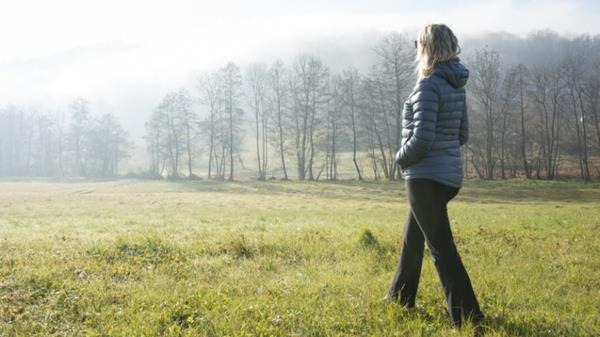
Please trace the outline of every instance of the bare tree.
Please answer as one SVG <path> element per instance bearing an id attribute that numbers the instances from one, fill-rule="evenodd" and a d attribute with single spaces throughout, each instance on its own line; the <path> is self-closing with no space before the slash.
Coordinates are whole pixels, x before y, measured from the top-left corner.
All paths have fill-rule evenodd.
<path id="1" fill-rule="evenodd" d="M 527 179 L 531 179 L 531 171 L 530 166 L 528 161 L 527 150 L 528 137 L 527 137 L 525 124 L 526 125 L 525 115 L 526 105 L 525 96 L 524 96 L 528 82 L 529 72 L 526 66 L 520 63 L 517 67 L 518 80 L 519 100 L 520 124 L 520 133 L 521 139 L 519 148 L 521 155 L 522 163 L 524 172 Z"/>
<path id="2" fill-rule="evenodd" d="M 146 122 L 146 134 L 145 138 L 148 152 L 150 156 L 150 175 L 154 177 L 162 177 L 166 163 L 165 156 L 163 156 L 162 131 L 162 125 L 160 124 L 161 118 L 159 109 L 155 109 L 149 121 Z"/>
<path id="3" fill-rule="evenodd" d="M 563 60 L 562 68 L 564 72 L 563 76 L 565 81 L 565 88 L 569 99 L 569 109 L 572 115 L 572 121 L 575 131 L 576 143 L 581 178 L 587 181 L 591 181 L 591 175 L 589 162 L 588 149 L 587 110 L 585 106 L 583 97 L 585 90 L 584 76 L 587 69 L 584 57 L 585 53 L 580 50 L 576 50 L 574 54 L 570 55 Z"/>
<path id="4" fill-rule="evenodd" d="M 174 93 L 174 108 L 181 122 L 185 135 L 185 150 L 187 155 L 188 173 L 188 178 L 193 180 L 193 160 L 194 146 L 193 142 L 197 131 L 196 126 L 198 122 L 198 117 L 196 111 L 193 110 L 192 105 L 192 101 L 187 90 L 183 89 L 180 89 Z"/>
<path id="5" fill-rule="evenodd" d="M 357 69 L 351 68 L 344 71 L 342 77 L 342 96 L 341 96 L 350 118 L 353 144 L 353 161 L 359 181 L 363 179 L 357 160 L 358 139 L 357 128 L 358 120 L 358 115 L 357 111 L 359 107 L 358 102 L 359 94 L 358 94 L 361 78 Z"/>
<path id="6" fill-rule="evenodd" d="M 229 155 L 229 171 L 228 180 L 234 180 L 234 152 L 238 152 L 241 139 L 241 130 L 240 125 L 243 114 L 243 110 L 239 106 L 242 93 L 242 79 L 240 70 L 238 66 L 231 62 L 221 69 L 223 79 L 224 95 L 225 99 L 224 104 L 224 110 L 226 115 L 228 135 L 227 144 L 227 151 Z"/>
<path id="7" fill-rule="evenodd" d="M 559 163 L 560 137 L 560 131 L 561 127 L 563 94 L 564 86 L 561 79 L 561 69 L 556 65 L 549 65 L 545 66 L 537 66 L 532 72 L 534 90 L 532 95 L 539 111 L 539 121 L 540 125 L 539 132 L 541 160 L 544 166 L 546 175 L 546 179 L 554 179 L 556 175 Z"/>
<path id="8" fill-rule="evenodd" d="M 118 177 L 119 173 L 119 162 L 129 156 L 128 150 L 131 145 L 128 139 L 128 133 L 123 129 L 114 115 L 110 114 L 105 114 L 92 120 L 84 137 L 84 144 L 88 154 L 86 159 L 88 176 L 105 177 Z"/>
<path id="9" fill-rule="evenodd" d="M 337 156 L 338 148 L 338 130 L 342 118 L 341 113 L 343 104 L 342 100 L 341 85 L 342 81 L 340 75 L 333 75 L 329 77 L 329 98 L 327 101 L 327 121 L 326 152 L 325 162 L 327 179 L 332 181 L 337 180 L 338 172 L 338 160 Z"/>
<path id="10" fill-rule="evenodd" d="M 514 139 L 514 137 L 507 137 L 507 133 L 512 129 L 513 122 L 512 114 L 517 102 L 516 98 L 517 92 L 517 77 L 518 73 L 516 68 L 512 67 L 505 70 L 501 88 L 499 110 L 500 115 L 502 119 L 502 124 L 500 134 L 500 167 L 502 180 L 508 178 L 507 170 L 513 171 L 514 159 L 514 151 L 507 151 L 508 144 L 507 143 L 507 138 Z M 511 167 L 507 167 L 508 164 Z"/>
<path id="11" fill-rule="evenodd" d="M 395 148 L 391 151 L 396 151 L 400 147 L 402 124 L 402 113 L 404 100 L 407 95 L 407 89 L 411 88 L 415 78 L 412 74 L 414 54 L 414 49 L 411 49 L 412 43 L 403 35 L 396 33 L 391 33 L 383 38 L 374 49 L 378 59 L 377 73 L 381 99 L 387 102 L 383 102 L 386 109 L 390 109 L 390 113 L 385 118 L 391 133 L 391 145 Z M 388 160 L 392 167 L 389 171 L 389 179 L 394 180 L 400 175 L 399 169 L 394 160 Z"/>
<path id="12" fill-rule="evenodd" d="M 393 166 L 389 164 L 390 159 L 394 150 L 391 146 L 389 135 L 384 131 L 389 129 L 389 124 L 386 117 L 385 107 L 377 103 L 383 101 L 377 97 L 378 92 L 376 80 L 369 78 L 365 78 L 362 83 L 362 93 L 365 106 L 364 111 L 366 115 L 367 124 L 367 128 L 369 135 L 369 141 L 370 155 L 372 159 L 372 166 L 375 180 L 379 180 L 379 166 L 383 171 L 384 177 L 390 180 L 390 171 L 393 170 Z"/>
<path id="13" fill-rule="evenodd" d="M 220 162 L 224 159 L 219 156 L 218 148 L 224 148 L 222 128 L 218 127 L 224 122 L 221 119 L 223 115 L 224 100 L 224 92 L 222 72 L 213 72 L 215 73 L 205 74 L 198 79 L 198 89 L 200 93 L 200 102 L 204 105 L 208 107 L 208 115 L 205 120 L 201 122 L 201 126 L 205 132 L 204 133 L 208 138 L 207 143 L 209 156 L 207 177 L 210 179 L 213 178 L 213 166 L 216 171 L 216 177 L 223 179 L 224 176 L 222 172 Z"/>
<path id="14" fill-rule="evenodd" d="M 600 112 L 598 107 L 600 106 L 600 60 L 597 60 L 592 66 L 592 70 L 588 76 L 587 85 L 585 92 L 586 101 L 588 102 L 588 108 L 592 117 L 589 122 L 593 121 L 593 125 L 596 131 L 597 147 L 600 148 Z"/>
<path id="15" fill-rule="evenodd" d="M 267 77 L 268 73 L 267 68 L 264 64 L 252 64 L 248 69 L 246 77 L 250 92 L 249 99 L 249 104 L 255 113 L 256 151 L 259 180 L 265 180 L 267 167 L 268 155 L 267 146 L 268 148 L 268 136 L 267 129 L 268 113 L 266 105 Z"/>
<path id="16" fill-rule="evenodd" d="M 289 94 L 285 82 L 286 71 L 283 63 L 280 59 L 274 62 L 269 70 L 269 77 L 268 86 L 270 90 L 268 95 L 276 126 L 278 137 L 277 148 L 278 146 L 284 178 L 284 180 L 288 180 L 288 175 L 286 166 L 285 153 L 286 144 L 285 140 L 284 131 L 285 119 L 286 115 L 284 111 L 289 99 Z"/>
<path id="17" fill-rule="evenodd" d="M 80 97 L 71 102 L 71 118 L 69 138 L 70 139 L 71 149 L 74 154 L 74 171 L 77 176 L 85 175 L 85 169 L 83 160 L 84 156 L 82 143 L 85 132 L 89 122 L 90 113 L 89 108 L 89 101 L 84 98 Z"/>
<path id="18" fill-rule="evenodd" d="M 328 70 L 317 57 L 301 54 L 296 57 L 293 68 L 293 75 L 290 80 L 290 89 L 292 93 L 293 103 L 294 132 L 297 162 L 298 168 L 298 176 L 300 180 L 305 180 L 307 173 L 309 180 L 314 180 L 313 166 L 315 151 L 315 121 L 321 117 L 317 115 L 318 110 L 326 101 L 323 96 L 326 91 Z"/>
<path id="19" fill-rule="evenodd" d="M 498 111 L 504 103 L 501 97 L 501 68 L 500 57 L 497 51 L 486 47 L 475 52 L 474 58 L 470 64 L 472 74 L 469 88 L 481 109 L 471 109 L 476 112 L 483 111 L 482 125 L 485 132 L 483 142 L 485 146 L 483 150 L 480 147 L 480 142 L 471 142 L 470 148 L 474 153 L 474 160 L 478 157 L 482 159 L 484 166 L 479 170 L 476 160 L 473 162 L 481 176 L 487 179 L 494 179 L 494 170 L 498 159 L 495 153 L 495 137 L 494 132 L 497 126 L 497 121 L 502 114 Z M 477 139 L 477 133 L 475 133 L 473 139 Z M 478 118 L 478 114 L 474 113 L 473 116 Z"/>

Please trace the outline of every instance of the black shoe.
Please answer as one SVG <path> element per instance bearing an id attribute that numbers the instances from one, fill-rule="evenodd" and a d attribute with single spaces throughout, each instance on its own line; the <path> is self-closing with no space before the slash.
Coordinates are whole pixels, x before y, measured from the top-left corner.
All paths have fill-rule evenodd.
<path id="1" fill-rule="evenodd" d="M 464 316 L 458 321 L 453 322 L 454 327 L 459 328 L 467 321 L 471 322 L 473 326 L 475 326 L 479 325 L 484 321 L 485 317 L 480 311 L 479 313 L 466 316 Z"/>
<path id="2" fill-rule="evenodd" d="M 477 337 L 483 336 L 485 331 L 484 326 L 485 316 L 481 313 L 480 313 L 474 317 L 473 320 L 474 332 L 474 336 Z"/>
<path id="3" fill-rule="evenodd" d="M 472 315 L 466 319 L 471 322 L 473 327 L 474 335 L 476 337 L 478 337 L 483 336 L 484 330 L 484 325 L 483 325 L 485 318 L 485 317 L 481 312 L 477 314 Z M 458 332 L 464 324 L 465 322 L 460 321 L 462 322 L 453 322 L 453 332 Z"/>
<path id="4" fill-rule="evenodd" d="M 481 326 L 485 319 L 485 316 L 480 312 L 472 317 L 472 322 L 474 326 Z"/>

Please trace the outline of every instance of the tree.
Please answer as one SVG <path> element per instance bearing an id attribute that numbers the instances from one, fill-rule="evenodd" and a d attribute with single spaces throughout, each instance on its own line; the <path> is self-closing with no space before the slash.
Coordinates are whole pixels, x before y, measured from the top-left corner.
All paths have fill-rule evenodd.
<path id="1" fill-rule="evenodd" d="M 512 147 L 511 144 L 507 144 L 507 139 L 514 139 L 513 124 L 512 121 L 514 120 L 512 113 L 517 103 L 516 99 L 518 86 L 517 85 L 517 68 L 509 68 L 504 71 L 500 96 L 499 113 L 502 120 L 502 124 L 500 132 L 500 167 L 502 180 L 508 178 L 507 170 L 510 171 L 511 177 L 514 173 L 515 169 L 514 151 L 507 151 L 507 148 Z M 508 132 L 512 132 L 508 135 L 513 137 L 506 137 Z"/>
<path id="2" fill-rule="evenodd" d="M 89 101 L 84 98 L 80 97 L 74 100 L 71 104 L 71 118 L 69 138 L 70 142 L 70 148 L 74 155 L 74 173 L 78 176 L 86 176 L 84 157 L 85 155 L 82 143 L 83 143 L 84 135 L 87 130 L 90 116 L 89 105 Z"/>
<path id="3" fill-rule="evenodd" d="M 185 132 L 185 149 L 187 154 L 188 174 L 188 179 L 193 179 L 193 159 L 194 147 L 193 140 L 195 137 L 197 130 L 198 117 L 196 112 L 192 109 L 192 101 L 187 90 L 181 89 L 175 93 L 175 108 L 181 120 L 182 126 Z"/>
<path id="4" fill-rule="evenodd" d="M 591 181 L 591 176 L 588 151 L 588 143 L 587 108 L 584 102 L 584 94 L 586 85 L 584 76 L 588 68 L 582 50 L 575 50 L 574 53 L 565 58 L 562 63 L 563 75 L 569 103 L 568 108 L 571 113 L 573 126 L 575 130 L 576 146 L 576 150 L 578 157 L 580 173 L 581 178 L 586 181 Z"/>
<path id="5" fill-rule="evenodd" d="M 525 126 L 526 122 L 525 117 L 526 103 L 524 95 L 526 88 L 528 80 L 529 72 L 526 66 L 520 63 L 517 67 L 518 80 L 519 100 L 520 122 L 520 133 L 521 139 L 519 148 L 520 150 L 523 168 L 526 178 L 531 179 L 531 171 L 528 159 L 527 152 L 527 148 L 528 138 L 526 134 L 526 130 Z"/>
<path id="6" fill-rule="evenodd" d="M 546 175 L 546 179 L 554 179 L 558 168 L 560 146 L 560 130 L 562 116 L 563 92 L 564 87 L 561 78 L 561 69 L 556 65 L 549 65 L 545 66 L 537 66 L 532 72 L 534 90 L 532 95 L 539 113 L 538 119 L 539 125 L 538 134 L 540 145 L 540 158 L 544 166 Z M 537 176 L 539 178 L 540 173 L 538 169 Z"/>
<path id="7" fill-rule="evenodd" d="M 128 139 L 128 134 L 118 122 L 117 118 L 111 114 L 105 114 L 91 121 L 85 134 L 83 144 L 88 154 L 86 159 L 87 167 L 87 176 L 104 177 L 118 177 L 119 173 L 119 162 L 129 156 L 128 150 L 131 145 Z"/>
<path id="8" fill-rule="evenodd" d="M 344 71 L 342 77 L 342 96 L 341 96 L 350 118 L 350 123 L 352 132 L 353 146 L 353 161 L 359 181 L 363 179 L 357 160 L 358 138 L 357 126 L 358 122 L 358 115 L 357 111 L 359 107 L 358 102 L 359 94 L 358 94 L 361 78 L 357 69 L 351 68 Z"/>
<path id="9" fill-rule="evenodd" d="M 294 120 L 294 131 L 298 176 L 300 180 L 305 180 L 307 175 L 309 180 L 315 180 L 313 168 L 315 153 L 318 149 L 316 136 L 318 129 L 322 128 L 322 108 L 326 103 L 328 69 L 323 64 L 321 60 L 313 56 L 305 54 L 301 54 L 296 57 L 293 67 L 293 75 L 290 81 L 290 89 L 292 93 L 293 101 L 293 108 L 292 112 Z"/>
<path id="10" fill-rule="evenodd" d="M 402 113 L 404 104 L 404 100 L 407 95 L 407 91 L 411 86 L 415 79 L 411 74 L 413 68 L 414 50 L 410 47 L 412 45 L 405 36 L 397 33 L 391 33 L 383 38 L 374 49 L 375 53 L 379 59 L 374 74 L 377 79 L 380 98 L 385 101 L 380 103 L 386 109 L 390 109 L 385 114 L 384 122 L 388 124 L 385 127 L 389 129 L 390 143 L 389 147 L 393 148 L 392 153 L 400 148 L 402 124 Z M 389 180 L 395 180 L 400 174 L 399 169 L 394 160 L 388 160 L 391 167 L 388 173 Z"/>
<path id="11" fill-rule="evenodd" d="M 200 102 L 208 108 L 208 116 L 199 124 L 204 131 L 204 133 L 208 138 L 207 142 L 209 156 L 207 177 L 210 179 L 214 177 L 223 179 L 224 175 L 221 163 L 224 159 L 224 155 L 220 158 L 218 149 L 222 149 L 223 154 L 225 145 L 222 125 L 224 124 L 223 118 L 224 96 L 223 78 L 221 72 L 213 72 L 215 73 L 206 74 L 198 79 L 198 88 L 200 92 Z"/>
<path id="12" fill-rule="evenodd" d="M 188 159 L 188 172 L 191 178 L 192 172 L 192 156 L 193 146 L 191 141 L 194 124 L 196 118 L 194 113 L 191 109 L 191 101 L 184 89 L 167 94 L 155 109 L 147 126 L 150 149 L 152 160 L 151 168 L 154 174 L 161 175 L 166 164 L 169 168 L 168 173 L 168 178 L 177 179 L 179 175 L 181 156 L 186 152 Z"/>
<path id="13" fill-rule="evenodd" d="M 221 69 L 223 80 L 225 101 L 224 105 L 227 121 L 228 138 L 227 141 L 227 151 L 229 155 L 229 173 L 228 180 L 233 181 L 234 179 L 234 162 L 233 158 L 235 152 L 239 152 L 239 148 L 241 144 L 241 126 L 242 118 L 244 113 L 240 106 L 240 101 L 242 94 L 242 77 L 238 66 L 231 62 Z"/>
<path id="14" fill-rule="evenodd" d="M 280 156 L 284 180 L 288 180 L 288 175 L 286 166 L 285 153 L 286 144 L 284 134 L 284 126 L 287 120 L 286 107 L 288 103 L 289 95 L 285 82 L 286 71 L 283 63 L 280 59 L 274 62 L 269 70 L 268 86 L 270 90 L 268 95 L 275 122 L 278 135 L 276 147 L 278 147 Z"/>
<path id="15" fill-rule="evenodd" d="M 250 93 L 249 98 L 249 104 L 255 113 L 256 151 L 259 180 L 265 180 L 268 160 L 268 131 L 267 124 L 269 117 L 268 108 L 266 104 L 267 86 L 268 75 L 267 68 L 264 64 L 252 64 L 247 71 L 247 79 Z"/>
<path id="16" fill-rule="evenodd" d="M 483 143 L 485 147 L 483 151 L 480 147 L 481 142 L 477 141 L 471 142 L 472 146 L 469 147 L 477 157 L 481 158 L 484 164 L 481 168 L 474 161 L 474 165 L 480 174 L 480 177 L 488 179 L 494 179 L 494 170 L 498 159 L 495 153 L 495 137 L 494 132 L 497 126 L 498 119 L 503 115 L 500 113 L 501 107 L 504 103 L 501 97 L 501 67 L 500 58 L 498 52 L 487 47 L 475 52 L 474 60 L 470 63 L 471 73 L 470 89 L 482 111 L 483 128 L 486 132 L 483 136 Z M 473 140 L 478 140 L 476 132 L 474 134 Z M 475 112 L 472 116 L 479 117 Z M 473 111 L 480 111 L 478 108 Z M 477 123 L 472 123 L 472 125 L 477 125 Z"/>
<path id="17" fill-rule="evenodd" d="M 338 75 L 333 75 L 330 77 L 329 94 L 330 99 L 327 102 L 327 132 L 326 143 L 327 143 L 325 160 L 326 170 L 326 175 L 328 180 L 337 180 L 338 172 L 337 168 L 338 162 L 337 158 L 338 146 L 338 138 L 340 125 L 342 121 L 342 111 L 343 107 L 341 87 L 342 78 Z"/>

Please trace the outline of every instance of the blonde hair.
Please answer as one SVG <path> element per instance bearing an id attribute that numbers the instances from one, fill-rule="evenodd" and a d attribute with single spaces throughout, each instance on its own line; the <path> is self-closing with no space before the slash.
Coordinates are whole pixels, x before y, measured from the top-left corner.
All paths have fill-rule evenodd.
<path id="1" fill-rule="evenodd" d="M 433 74 L 434 65 L 451 60 L 459 60 L 458 55 L 461 50 L 456 37 L 450 28 L 443 24 L 428 24 L 420 33 L 417 42 L 417 71 L 419 80 Z"/>

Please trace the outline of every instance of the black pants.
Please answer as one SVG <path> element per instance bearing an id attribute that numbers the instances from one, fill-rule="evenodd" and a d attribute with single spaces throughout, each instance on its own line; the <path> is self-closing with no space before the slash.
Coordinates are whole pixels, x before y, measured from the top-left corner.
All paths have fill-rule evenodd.
<path id="1" fill-rule="evenodd" d="M 390 298 L 397 299 L 404 305 L 408 307 L 414 307 L 421 270 L 424 247 L 424 242 L 426 242 L 433 257 L 435 266 L 444 290 L 448 311 L 455 326 L 460 326 L 464 317 L 469 317 L 477 324 L 483 317 L 468 275 L 464 267 L 453 240 L 447 212 L 447 203 L 458 194 L 459 189 L 442 184 L 432 180 L 415 178 L 406 180 L 406 190 L 411 209 L 404 230 L 403 246 L 399 263 L 389 293 Z"/>

